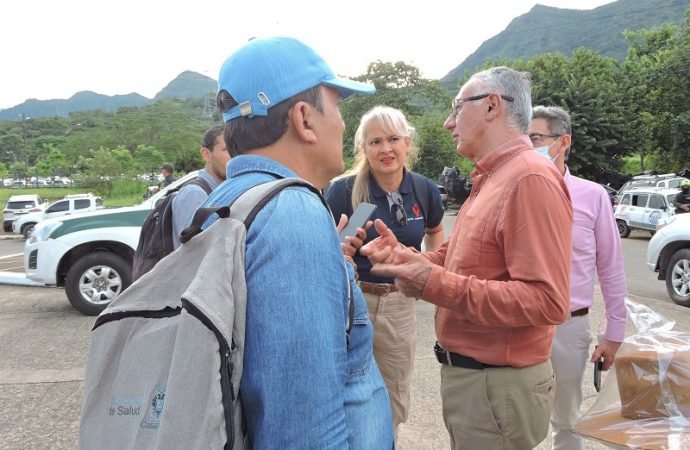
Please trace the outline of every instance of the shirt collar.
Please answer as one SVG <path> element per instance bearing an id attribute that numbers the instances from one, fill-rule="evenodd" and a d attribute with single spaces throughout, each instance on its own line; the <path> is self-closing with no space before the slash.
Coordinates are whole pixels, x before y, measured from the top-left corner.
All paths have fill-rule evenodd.
<path id="1" fill-rule="evenodd" d="M 231 159 L 227 166 L 227 175 L 228 179 L 232 177 L 251 172 L 264 172 L 281 178 L 298 177 L 298 175 L 285 166 L 267 157 L 256 155 L 239 155 Z"/>
<path id="2" fill-rule="evenodd" d="M 371 172 L 369 172 L 369 181 L 370 191 L 373 196 L 377 198 L 381 198 L 386 196 L 386 192 L 382 189 Z M 411 178 L 405 168 L 403 168 L 403 179 L 400 186 L 398 190 L 401 194 L 408 193 L 412 192 L 412 183 Z"/>
<path id="3" fill-rule="evenodd" d="M 504 143 L 483 157 L 477 162 L 475 170 L 481 173 L 488 173 L 494 171 L 511 159 L 516 154 L 526 150 L 533 150 L 533 146 L 528 136 L 525 134 Z"/>

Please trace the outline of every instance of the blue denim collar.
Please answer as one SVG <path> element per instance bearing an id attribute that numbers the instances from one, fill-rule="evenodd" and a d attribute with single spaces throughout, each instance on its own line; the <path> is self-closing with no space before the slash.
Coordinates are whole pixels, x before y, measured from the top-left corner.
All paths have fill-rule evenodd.
<path id="1" fill-rule="evenodd" d="M 281 164 L 267 157 L 256 155 L 241 155 L 232 158 L 229 162 L 226 169 L 228 178 L 234 177 L 240 175 L 250 172 L 265 172 L 276 176 L 280 178 L 291 177 L 298 177 L 298 175 L 288 168 Z"/>

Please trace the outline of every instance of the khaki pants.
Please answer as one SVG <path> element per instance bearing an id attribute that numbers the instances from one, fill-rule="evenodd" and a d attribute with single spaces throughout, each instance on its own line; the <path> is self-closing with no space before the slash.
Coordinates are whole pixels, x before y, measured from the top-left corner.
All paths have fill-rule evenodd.
<path id="1" fill-rule="evenodd" d="M 451 448 L 455 450 L 465 449 L 507 450 L 511 449 L 522 450 L 532 449 L 544 439 L 548 432 L 550 410 L 553 402 L 554 386 L 554 378 L 550 360 L 533 366 L 522 368 L 492 368 L 480 370 L 453 367 L 446 365 L 441 365 L 441 393 L 444 422 L 450 435 Z"/>
<path id="2" fill-rule="evenodd" d="M 404 296 L 401 292 L 394 292 L 384 296 L 365 293 L 370 320 L 374 328 L 374 356 L 386 384 L 390 399 L 394 428 L 397 435 L 397 426 L 407 420 L 411 403 L 410 394 L 416 344 L 416 316 L 415 311 L 416 299 Z"/>
<path id="3" fill-rule="evenodd" d="M 591 341 L 589 315 L 568 318 L 570 319 L 557 327 L 552 349 L 551 360 L 556 380 L 554 401 L 551 418 L 553 442 L 552 449 L 557 450 L 584 450 L 583 438 L 575 432 L 575 425 L 580 416 L 579 410 L 583 399 L 582 386 L 586 366 L 589 360 L 589 349 Z"/>

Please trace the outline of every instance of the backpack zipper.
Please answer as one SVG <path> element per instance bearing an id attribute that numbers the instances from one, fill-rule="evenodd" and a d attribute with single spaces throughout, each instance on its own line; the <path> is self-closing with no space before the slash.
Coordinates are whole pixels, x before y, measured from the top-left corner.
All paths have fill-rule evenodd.
<path id="1" fill-rule="evenodd" d="M 224 409 L 226 428 L 226 432 L 228 440 L 225 446 L 226 449 L 232 449 L 235 439 L 233 426 L 235 417 L 233 405 L 235 399 L 231 376 L 234 368 L 231 359 L 231 350 L 237 346 L 232 341 L 232 347 L 228 345 L 227 341 L 223 335 L 211 321 L 196 306 L 186 299 L 182 297 L 181 301 L 183 308 L 200 321 L 205 326 L 214 333 L 218 341 L 220 348 L 220 356 L 221 362 L 220 367 L 222 398 Z"/>

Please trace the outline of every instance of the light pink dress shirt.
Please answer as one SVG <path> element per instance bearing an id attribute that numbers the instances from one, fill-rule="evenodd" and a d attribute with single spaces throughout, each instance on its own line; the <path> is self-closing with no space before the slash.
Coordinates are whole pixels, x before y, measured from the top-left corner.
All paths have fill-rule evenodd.
<path id="1" fill-rule="evenodd" d="M 570 311 L 592 306 L 594 293 L 595 272 L 598 277 L 604 301 L 606 321 L 604 337 L 608 341 L 620 342 L 624 339 L 627 314 L 624 302 L 627 295 L 626 279 L 619 235 L 609 197 L 603 188 L 596 183 L 571 175 L 567 167 L 564 179 L 569 190 L 573 209 L 573 225 L 572 238 L 573 246 L 570 282 Z"/>

